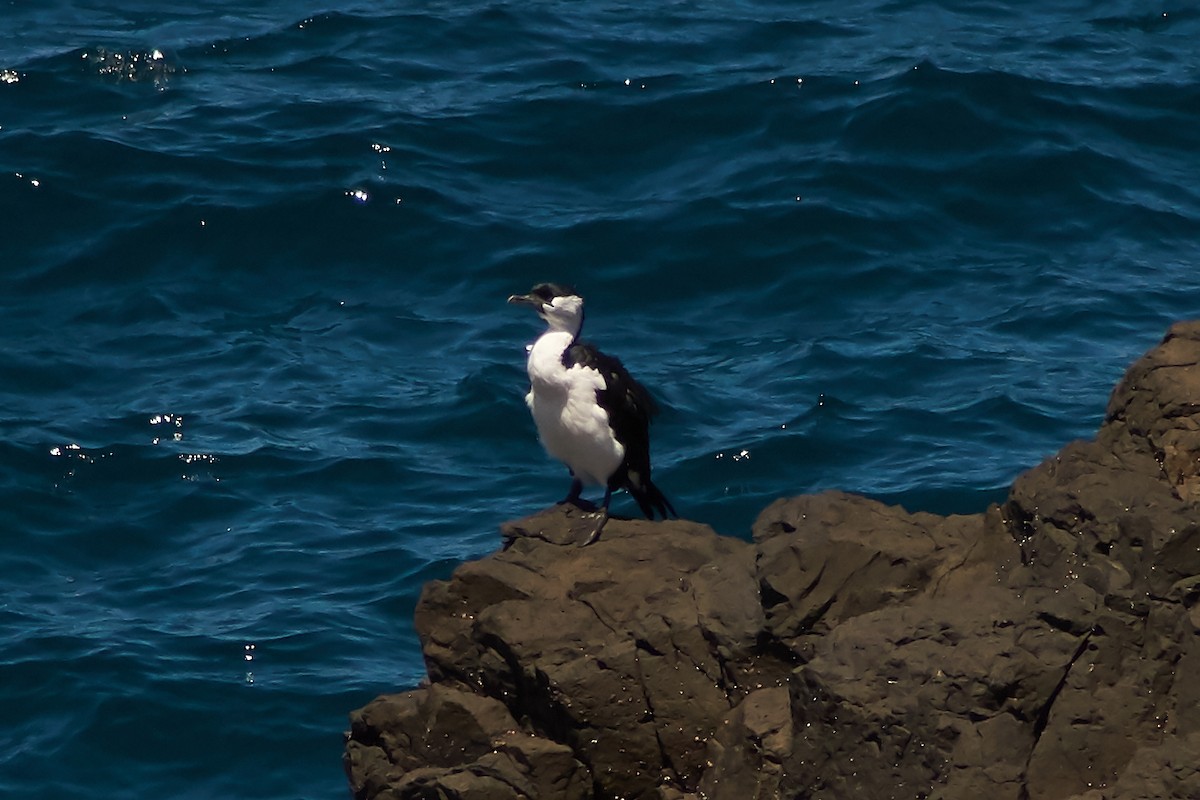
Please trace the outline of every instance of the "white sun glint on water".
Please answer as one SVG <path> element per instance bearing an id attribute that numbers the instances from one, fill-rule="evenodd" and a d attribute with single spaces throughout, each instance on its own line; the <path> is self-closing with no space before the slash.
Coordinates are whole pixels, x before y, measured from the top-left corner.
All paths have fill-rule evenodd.
<path id="1" fill-rule="evenodd" d="M 244 652 L 243 654 L 244 662 L 248 665 L 254 661 L 256 653 L 256 645 L 253 643 L 244 644 Z M 244 680 L 246 684 L 254 684 L 254 676 L 252 671 L 248 670 L 245 673 Z"/>
<path id="2" fill-rule="evenodd" d="M 182 427 L 184 419 L 182 415 L 166 413 L 167 414 L 154 414 L 149 419 L 149 425 L 157 427 L 164 427 L 170 431 L 170 438 L 174 441 L 182 441 L 183 437 Z M 155 436 L 152 440 L 152 445 L 158 445 L 164 436 Z"/>

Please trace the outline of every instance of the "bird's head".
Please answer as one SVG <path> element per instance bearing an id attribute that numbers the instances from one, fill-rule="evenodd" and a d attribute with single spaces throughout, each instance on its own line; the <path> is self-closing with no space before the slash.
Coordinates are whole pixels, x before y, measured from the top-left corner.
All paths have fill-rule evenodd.
<path id="1" fill-rule="evenodd" d="M 508 303 L 531 306 L 552 330 L 566 331 L 577 337 L 582 327 L 584 316 L 584 299 L 576 293 L 574 289 L 553 283 L 536 284 L 528 295 L 513 295 L 508 298 Z"/>

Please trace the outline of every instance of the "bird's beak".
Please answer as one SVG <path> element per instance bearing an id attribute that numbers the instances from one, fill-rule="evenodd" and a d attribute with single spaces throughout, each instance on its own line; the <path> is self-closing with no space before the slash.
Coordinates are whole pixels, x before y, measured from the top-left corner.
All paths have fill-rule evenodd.
<path id="1" fill-rule="evenodd" d="M 526 305 L 537 308 L 540 304 L 540 301 L 532 295 L 512 295 L 507 299 L 508 304 L 522 305 Z"/>

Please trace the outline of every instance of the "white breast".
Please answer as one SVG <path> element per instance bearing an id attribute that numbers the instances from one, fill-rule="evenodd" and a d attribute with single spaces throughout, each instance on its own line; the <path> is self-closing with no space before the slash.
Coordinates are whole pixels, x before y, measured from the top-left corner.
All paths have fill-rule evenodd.
<path id="1" fill-rule="evenodd" d="M 592 485 L 604 485 L 619 466 L 624 456 L 624 448 L 612 435 L 607 412 L 596 402 L 596 390 L 605 388 L 603 377 L 598 371 L 583 366 L 565 367 L 561 357 L 574 338 L 567 332 L 550 331 L 539 338 L 530 351 L 528 363 L 531 390 L 526 399 L 543 445 L 550 455 L 566 464 L 581 482 Z"/>

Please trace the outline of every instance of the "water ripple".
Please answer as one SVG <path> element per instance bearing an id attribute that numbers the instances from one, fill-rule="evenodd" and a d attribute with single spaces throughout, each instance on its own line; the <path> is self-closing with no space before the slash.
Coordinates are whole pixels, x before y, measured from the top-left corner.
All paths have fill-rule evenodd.
<path id="1" fill-rule="evenodd" d="M 684 514 L 741 537 L 765 503 L 790 492 L 848 488 L 917 510 L 974 512 L 1001 498 L 1014 475 L 1096 427 L 1112 384 L 1174 319 L 1196 315 L 1200 77 L 1190 59 L 1200 19 L 1192 10 L 923 5 L 895 2 L 622 5 L 434 3 L 416 11 L 338 0 L 311 14 L 281 0 L 188 7 L 135 0 L 111 8 L 9 7 L 0 55 L 0 363 L 7 394 L 0 425 L 0 701 L 0 786 L 10 794 L 236 796 L 253 784 L 271 797 L 343 794 L 338 735 L 348 709 L 417 681 L 424 670 L 411 618 L 422 584 L 499 545 L 497 524 L 560 498 L 567 474 L 542 453 L 524 403 L 523 349 L 539 326 L 503 301 L 538 280 L 573 282 L 588 294 L 588 337 L 620 356 L 663 405 L 654 429 L 655 477 Z"/>

